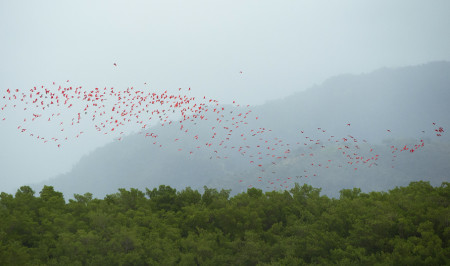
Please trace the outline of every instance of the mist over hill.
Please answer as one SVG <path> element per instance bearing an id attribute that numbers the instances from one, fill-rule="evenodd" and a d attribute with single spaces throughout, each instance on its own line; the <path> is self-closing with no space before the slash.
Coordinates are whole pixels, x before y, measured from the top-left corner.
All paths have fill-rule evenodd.
<path id="1" fill-rule="evenodd" d="M 422 65 L 393 69 L 384 68 L 371 73 L 356 75 L 342 75 L 328 79 L 323 84 L 295 94 L 283 99 L 276 100 L 255 108 L 255 112 L 267 121 L 267 127 L 278 128 L 288 136 L 296 135 L 299 128 L 312 129 L 323 127 L 337 135 L 346 134 L 348 129 L 341 126 L 351 122 L 351 130 L 353 134 L 377 143 L 388 137 L 417 137 L 417 132 L 421 132 L 425 128 L 429 128 L 432 122 L 447 124 L 450 120 L 449 112 L 450 86 L 450 62 L 434 62 Z M 392 133 L 387 137 L 384 133 L 388 128 Z"/>
<path id="2" fill-rule="evenodd" d="M 211 138 L 210 128 L 218 125 L 216 120 L 187 121 L 185 125 L 191 137 L 186 138 L 175 121 L 173 125 L 155 126 L 147 131 L 132 135 L 98 149 L 81 159 L 70 172 L 32 186 L 39 190 L 44 184 L 53 186 L 66 195 L 92 193 L 97 197 L 113 193 L 119 188 L 151 188 L 164 184 L 180 189 L 188 186 L 201 190 L 204 186 L 231 189 L 233 194 L 246 190 L 250 186 L 272 191 L 278 178 L 278 190 L 297 182 L 322 187 L 324 193 L 335 197 L 342 188 L 359 187 L 364 191 L 386 190 L 417 180 L 431 181 L 434 186 L 450 179 L 450 139 L 446 131 L 440 136 L 436 136 L 436 127 L 447 129 L 450 125 L 450 62 L 434 62 L 423 65 L 393 69 L 381 69 L 371 73 L 333 77 L 321 84 L 283 99 L 278 99 L 256 107 L 234 106 L 216 106 L 227 111 L 221 118 L 225 121 L 218 129 L 210 142 L 215 145 L 205 145 L 205 141 L 195 141 L 192 136 Z M 281 159 L 267 158 L 261 153 L 260 161 L 269 166 L 257 167 L 256 159 L 247 155 L 259 153 L 259 143 L 268 141 L 278 149 Z M 378 157 L 363 166 L 363 159 L 351 166 L 348 157 L 360 153 L 365 150 L 364 158 L 370 158 L 369 150 L 377 153 Z M 233 122 L 234 115 L 244 113 L 248 108 L 253 119 L 238 127 Z M 413 152 L 396 150 L 391 147 L 413 146 L 423 144 Z M 223 149 L 219 140 L 227 138 L 228 148 Z M 355 143 L 343 144 L 341 139 L 350 137 Z M 234 127 L 233 136 L 221 127 Z M 249 137 L 244 139 L 234 137 L 250 133 Z M 145 135 L 150 132 L 157 135 L 157 139 Z M 342 156 L 343 145 L 347 146 L 346 155 Z M 255 132 L 264 132 L 257 136 Z"/>

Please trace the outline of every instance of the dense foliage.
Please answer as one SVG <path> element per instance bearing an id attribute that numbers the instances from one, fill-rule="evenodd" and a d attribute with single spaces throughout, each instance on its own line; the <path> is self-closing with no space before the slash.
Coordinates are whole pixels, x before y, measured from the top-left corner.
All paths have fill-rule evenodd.
<path id="1" fill-rule="evenodd" d="M 0 196 L 0 265 L 176 265 L 297 265 L 308 264 L 375 265 L 450 265 L 450 183 L 444 183 L 439 187 L 432 187 L 428 182 L 413 182 L 409 186 L 397 188 L 387 192 L 362 193 L 358 188 L 341 190 L 339 200 L 320 195 L 320 189 L 298 184 L 290 191 L 263 192 L 254 188 L 230 198 L 229 191 L 206 188 L 203 194 L 189 188 L 179 191 L 165 185 L 145 192 L 135 189 L 119 189 L 118 193 L 107 196 L 103 199 L 94 199 L 90 193 L 77 195 L 66 203 L 62 193 L 56 191 L 50 186 L 44 186 L 38 198 L 30 187 L 21 187 L 14 196 L 3 192 Z"/>

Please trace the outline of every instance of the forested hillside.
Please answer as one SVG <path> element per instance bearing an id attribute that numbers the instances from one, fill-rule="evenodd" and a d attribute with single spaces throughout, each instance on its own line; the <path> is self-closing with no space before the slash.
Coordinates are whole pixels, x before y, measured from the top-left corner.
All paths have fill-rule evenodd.
<path id="1" fill-rule="evenodd" d="M 388 192 L 377 192 L 363 193 L 357 188 L 341 190 L 339 199 L 332 199 L 320 194 L 320 189 L 297 184 L 289 191 L 264 192 L 253 187 L 230 198 L 230 191 L 205 188 L 203 194 L 188 187 L 180 191 L 165 185 L 150 190 L 122 189 L 101 199 L 93 198 L 91 192 L 80 195 L 66 202 L 62 193 L 56 191 L 50 186 L 44 186 L 38 195 L 28 186 L 21 187 L 14 195 L 0 193 L 0 265 L 245 265 L 333 265 L 448 265 L 450 261 L 450 183 L 445 183 L 435 188 L 427 182 L 413 182 L 406 187 L 398 187 Z"/>
<path id="2" fill-rule="evenodd" d="M 424 180 L 436 185 L 449 180 L 450 144 L 447 132 L 437 135 L 435 131 L 440 128 L 446 132 L 450 121 L 450 62 L 436 62 L 423 65 L 393 69 L 382 69 L 371 73 L 355 75 L 344 75 L 332 78 L 322 84 L 286 98 L 272 101 L 260 106 L 213 105 L 208 112 L 194 120 L 157 125 L 100 148 L 82 158 L 70 172 L 55 177 L 32 187 L 37 190 L 45 184 L 53 186 L 69 197 L 75 193 L 90 191 L 97 197 L 102 197 L 115 191 L 120 187 L 157 187 L 163 183 L 179 189 L 189 186 L 201 191 L 203 186 L 230 189 L 232 195 L 244 191 L 249 187 L 256 187 L 266 191 L 291 188 L 294 182 L 304 182 L 316 187 L 322 187 L 323 193 L 335 198 L 343 188 L 361 187 L 362 191 L 387 190 L 397 186 L 404 186 L 413 181 Z M 221 114 L 211 113 L 212 109 L 221 110 Z M 420 149 L 412 148 L 420 144 Z"/>

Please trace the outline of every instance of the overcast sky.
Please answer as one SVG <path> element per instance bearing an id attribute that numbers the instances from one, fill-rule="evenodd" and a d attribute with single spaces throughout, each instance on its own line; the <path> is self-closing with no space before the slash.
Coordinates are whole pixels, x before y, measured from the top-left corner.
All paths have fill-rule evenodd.
<path id="1" fill-rule="evenodd" d="M 14 88 L 25 89 L 38 85 L 62 84 L 68 79 L 73 86 L 126 88 L 130 86 L 142 87 L 145 81 L 151 89 L 159 90 L 191 87 L 194 95 L 206 95 L 225 103 L 235 100 L 247 104 L 261 104 L 272 99 L 281 98 L 320 83 L 329 77 L 345 73 L 369 72 L 382 67 L 396 67 L 420 64 L 437 60 L 450 60 L 450 0 L 418 1 L 414 0 L 338 1 L 262 1 L 210 1 L 168 1 L 36 1 L 2 0 L 0 4 L 0 89 Z M 40 143 L 17 133 L 17 129 L 6 123 L 0 125 L 0 191 L 14 190 L 24 183 L 39 181 L 69 170 L 82 155 L 111 140 L 96 136 L 88 137 L 61 150 Z"/>

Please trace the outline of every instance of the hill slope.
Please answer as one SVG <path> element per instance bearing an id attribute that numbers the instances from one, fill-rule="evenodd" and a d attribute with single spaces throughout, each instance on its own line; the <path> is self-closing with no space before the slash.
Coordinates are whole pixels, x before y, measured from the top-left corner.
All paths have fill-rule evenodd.
<path id="1" fill-rule="evenodd" d="M 306 182 L 322 188 L 329 195 L 334 196 L 344 187 L 361 187 L 363 191 L 388 189 L 398 185 L 405 185 L 414 180 L 430 180 L 434 185 L 450 179 L 450 149 L 448 133 L 437 138 L 435 130 L 439 125 L 447 129 L 450 123 L 450 62 L 436 62 L 423 65 L 396 69 L 382 69 L 368 74 L 339 76 L 329 79 L 321 85 L 285 98 L 251 108 L 251 113 L 259 118 L 250 120 L 238 128 L 231 117 L 245 108 L 224 106 L 230 112 L 221 118 L 225 121 L 218 127 L 233 128 L 233 137 L 225 131 L 217 131 L 214 145 L 188 138 L 173 126 L 156 126 L 150 130 L 160 136 L 157 143 L 141 134 L 125 137 L 123 141 L 111 143 L 82 158 L 70 173 L 43 182 L 66 194 L 90 192 L 99 197 L 115 192 L 119 187 L 153 187 L 164 184 L 179 188 L 190 186 L 197 189 L 207 186 L 233 189 L 232 193 L 239 193 L 251 185 L 265 189 L 282 189 L 296 182 Z M 218 125 L 214 119 L 186 123 L 190 133 L 210 137 L 210 128 Z M 260 147 L 265 143 L 277 149 L 279 161 L 264 155 Z M 413 146 L 422 143 L 424 147 L 414 153 L 400 152 L 400 147 Z M 264 132 L 259 135 L 254 134 L 247 138 L 232 138 L 237 135 L 258 132 Z M 378 156 L 367 163 L 350 157 L 374 158 L 375 151 Z M 350 144 L 342 142 L 349 136 L 355 142 Z M 228 138 L 228 142 L 221 146 L 217 140 Z M 260 161 L 265 167 L 256 166 Z M 304 155 L 313 154 L 310 159 Z M 316 165 L 328 166 L 320 168 Z M 37 184 L 38 189 L 43 185 Z"/>

